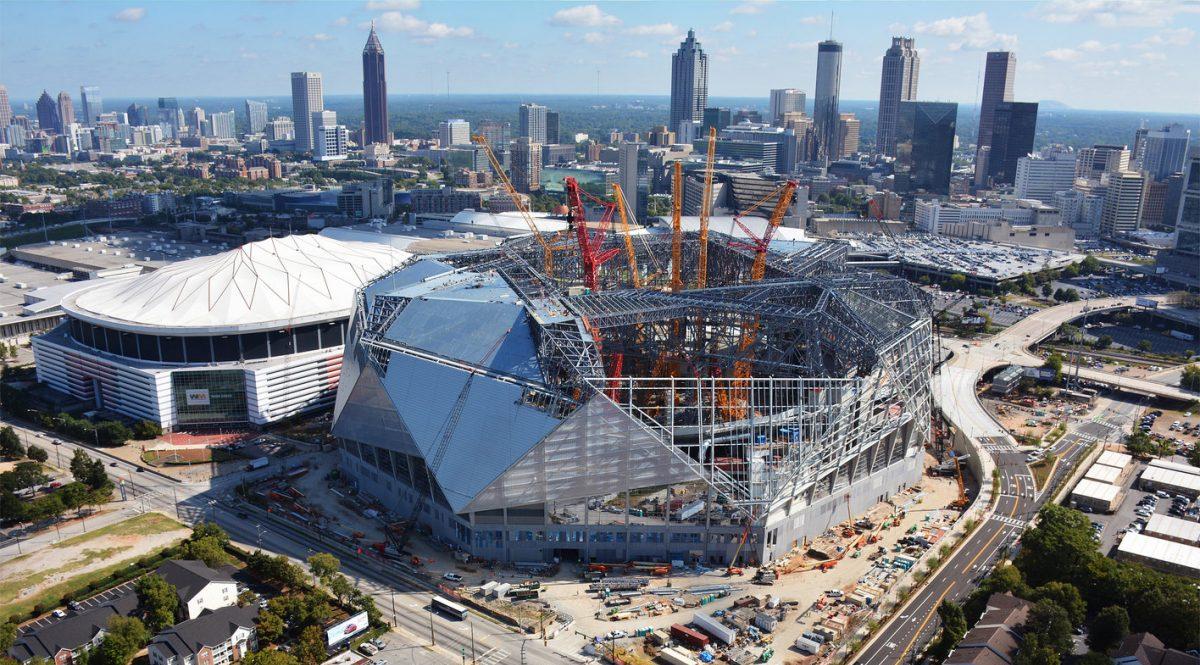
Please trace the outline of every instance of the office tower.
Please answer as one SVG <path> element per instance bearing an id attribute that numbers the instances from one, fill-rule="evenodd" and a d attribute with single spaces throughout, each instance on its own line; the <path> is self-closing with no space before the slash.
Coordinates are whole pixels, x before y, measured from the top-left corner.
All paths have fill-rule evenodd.
<path id="1" fill-rule="evenodd" d="M 64 131 L 67 126 L 76 122 L 74 109 L 71 97 L 66 91 L 61 91 L 58 96 L 57 101 L 59 117 L 59 131 Z"/>
<path id="2" fill-rule="evenodd" d="M 618 180 L 624 197 L 629 207 L 635 214 L 638 209 L 639 197 L 639 180 L 640 176 L 639 161 L 639 155 L 640 143 L 623 142 L 618 147 Z"/>
<path id="3" fill-rule="evenodd" d="M 1144 154 L 1144 142 L 1146 137 L 1150 130 L 1145 125 L 1145 121 L 1143 121 L 1142 126 L 1136 129 L 1131 151 L 1131 162 L 1140 164 Z"/>
<path id="4" fill-rule="evenodd" d="M 689 29 L 686 37 L 672 57 L 670 115 L 668 126 L 677 131 L 681 121 L 702 121 L 708 98 L 707 77 L 707 57 L 695 37 L 694 30 Z"/>
<path id="5" fill-rule="evenodd" d="M 329 161 L 345 159 L 348 153 L 349 132 L 345 126 L 337 124 L 337 117 L 336 112 L 323 110 L 310 113 L 309 122 L 313 132 L 313 161 Z"/>
<path id="6" fill-rule="evenodd" d="M 1168 186 L 1165 181 L 1155 181 L 1147 176 L 1144 186 L 1139 225 L 1140 228 L 1152 228 L 1161 226 L 1166 204 Z"/>
<path id="7" fill-rule="evenodd" d="M 551 111 L 547 111 L 545 117 L 545 128 L 546 138 L 545 143 L 552 144 L 557 144 L 561 142 L 560 127 L 560 116 L 558 112 Z"/>
<path id="8" fill-rule="evenodd" d="M 540 188 L 541 158 L 541 145 L 533 141 L 527 136 L 521 136 L 511 143 L 510 169 L 512 186 L 519 192 L 527 194 L 536 191 Z"/>
<path id="9" fill-rule="evenodd" d="M 190 133 L 194 136 L 207 136 L 211 135 L 207 120 L 207 113 L 202 107 L 195 107 L 187 112 L 187 122 Z"/>
<path id="10" fill-rule="evenodd" d="M 710 107 L 704 109 L 702 115 L 702 129 L 700 138 L 706 138 L 710 128 L 715 128 L 719 131 L 728 127 L 731 123 L 732 115 L 730 109 L 721 107 Z"/>
<path id="11" fill-rule="evenodd" d="M 485 120 L 480 122 L 476 129 L 477 133 L 482 136 L 495 151 L 502 151 L 507 150 L 508 145 L 511 140 L 511 126 L 509 122 L 505 122 L 489 120 Z"/>
<path id="12" fill-rule="evenodd" d="M 61 124 L 58 106 L 54 99 L 50 97 L 47 91 L 44 89 L 42 94 L 36 102 L 36 108 L 39 125 L 42 131 L 56 133 L 61 131 Z"/>
<path id="13" fill-rule="evenodd" d="M 248 133 L 253 134 L 263 133 L 268 119 L 268 105 L 263 102 L 251 100 L 245 100 L 245 105 L 248 121 Z"/>
<path id="14" fill-rule="evenodd" d="M 385 57 L 383 49 L 372 22 L 371 28 L 362 54 L 363 70 L 364 128 L 364 144 L 380 143 L 390 144 L 388 121 Z"/>
<path id="15" fill-rule="evenodd" d="M 103 105 L 99 87 L 97 86 L 80 86 L 81 104 L 81 111 L 83 115 L 81 124 L 85 126 L 92 126 L 103 111 Z"/>
<path id="16" fill-rule="evenodd" d="M 1047 151 L 1042 153 L 1020 157 L 1017 161 L 1014 183 L 1014 194 L 1019 199 L 1034 199 L 1053 206 L 1055 193 L 1071 189 L 1075 179 L 1076 157 L 1074 153 L 1063 151 Z"/>
<path id="17" fill-rule="evenodd" d="M 1078 155 L 1076 165 L 1076 177 L 1094 179 L 1106 173 L 1128 170 L 1130 165 L 1130 153 L 1126 146 L 1120 145 L 1094 145 L 1093 147 L 1080 149 Z"/>
<path id="18" fill-rule="evenodd" d="M 814 90 L 814 125 L 818 142 L 818 160 L 827 163 L 837 157 L 836 148 L 838 141 L 839 119 L 839 98 L 842 52 L 842 44 L 832 40 L 819 42 L 818 52 L 816 82 Z"/>
<path id="19" fill-rule="evenodd" d="M 316 72 L 293 72 L 291 76 L 293 115 L 295 126 L 295 149 L 300 152 L 312 151 L 315 147 L 314 128 L 312 121 L 313 113 L 323 111 L 324 107 L 322 81 L 321 74 Z"/>
<path id="20" fill-rule="evenodd" d="M 1194 154 L 1188 157 L 1183 169 L 1183 182 L 1180 197 L 1176 206 L 1178 211 L 1174 224 L 1177 237 L 1175 248 L 1159 256 L 1159 265 L 1167 269 L 1167 278 L 1172 279 L 1175 273 L 1182 273 L 1188 277 L 1193 285 L 1200 274 L 1200 155 Z"/>
<path id="21" fill-rule="evenodd" d="M 1074 229 L 1078 239 L 1098 239 L 1100 223 L 1102 217 L 1105 193 L 1100 187 L 1092 188 L 1085 184 L 1080 188 L 1074 188 L 1056 192 L 1052 200 L 1052 205 L 1060 210 L 1063 224 Z"/>
<path id="22" fill-rule="evenodd" d="M 546 142 L 546 123 L 547 107 L 535 104 L 528 103 L 519 105 L 519 136 L 529 138 L 532 143 L 542 144 Z"/>
<path id="23" fill-rule="evenodd" d="M 452 119 L 439 123 L 439 141 L 442 148 L 454 145 L 463 145 L 471 143 L 470 138 L 471 135 L 469 122 L 462 119 Z"/>
<path id="24" fill-rule="evenodd" d="M 1152 180 L 1159 181 L 1165 180 L 1169 175 L 1182 171 L 1190 139 L 1190 131 L 1181 124 L 1173 123 L 1158 130 L 1148 131 L 1145 136 L 1140 165 L 1140 170 L 1147 173 Z"/>
<path id="25" fill-rule="evenodd" d="M 1038 110 L 1038 103 L 1012 102 L 999 102 L 994 109 L 991 148 L 988 160 L 988 172 L 993 184 L 1012 184 L 1014 181 L 1018 159 L 1032 153 Z"/>
<path id="26" fill-rule="evenodd" d="M 1107 174 L 1107 189 L 1100 229 L 1101 236 L 1109 237 L 1139 229 L 1145 177 L 1140 173 L 1125 170 Z"/>
<path id="27" fill-rule="evenodd" d="M 172 97 L 160 97 L 157 102 L 158 110 L 158 122 L 166 125 L 170 128 L 171 137 L 178 137 L 186 125 L 183 113 L 179 106 L 176 98 Z"/>
<path id="28" fill-rule="evenodd" d="M 1174 231 L 1183 197 L 1186 173 L 1182 171 L 1168 176 L 1164 183 L 1166 187 L 1166 199 L 1164 203 L 1162 217 L 1157 224 L 1169 231 Z"/>
<path id="29" fill-rule="evenodd" d="M 917 95 L 920 59 L 914 45 L 916 40 L 906 37 L 893 37 L 891 46 L 883 56 L 877 127 L 876 152 L 889 156 L 895 156 L 896 128 L 900 102 L 915 100 Z"/>
<path id="30" fill-rule="evenodd" d="M 5 85 L 0 85 L 0 129 L 4 129 L 11 124 L 13 116 L 7 89 Z"/>
<path id="31" fill-rule="evenodd" d="M 126 111 L 127 121 L 130 126 L 145 126 L 150 124 L 147 106 L 131 103 Z"/>
<path id="32" fill-rule="evenodd" d="M 295 126 L 291 118 L 285 117 L 278 117 L 267 123 L 265 130 L 268 139 L 274 141 L 294 141 L 295 137 Z"/>
<path id="33" fill-rule="evenodd" d="M 1000 102 L 1012 102 L 1015 76 L 1016 58 L 1015 53 L 1004 51 L 987 52 L 982 96 L 980 108 L 979 130 L 977 142 L 977 147 L 992 147 L 992 135 L 995 109 Z"/>
<path id="34" fill-rule="evenodd" d="M 948 195 L 949 191 L 957 112 L 957 103 L 905 101 L 900 103 L 897 127 L 897 140 L 895 170 L 896 188 L 899 193 L 922 191 L 935 194 Z"/>
<path id="35" fill-rule="evenodd" d="M 781 126 L 786 113 L 798 112 L 803 113 L 806 108 L 806 99 L 805 94 L 802 90 L 793 88 L 773 89 L 770 92 L 768 118 L 770 123 L 776 126 Z"/>
<path id="36" fill-rule="evenodd" d="M 838 157 L 847 157 L 851 156 L 859 151 L 861 123 L 853 113 L 842 113 L 839 117 L 839 132 Z"/>
<path id="37" fill-rule="evenodd" d="M 233 139 L 236 135 L 236 115 L 234 110 L 231 109 L 225 112 L 215 112 L 210 116 L 211 136 L 218 138 Z"/>

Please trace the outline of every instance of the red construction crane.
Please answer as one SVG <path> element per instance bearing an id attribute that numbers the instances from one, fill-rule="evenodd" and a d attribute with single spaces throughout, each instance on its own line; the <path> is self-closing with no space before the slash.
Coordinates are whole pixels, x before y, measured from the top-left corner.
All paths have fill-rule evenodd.
<path id="1" fill-rule="evenodd" d="M 730 245 L 741 247 L 755 252 L 755 259 L 752 268 L 751 281 L 760 281 L 765 273 L 766 258 L 770 243 L 776 230 L 784 217 L 797 187 L 797 182 L 789 180 L 782 186 L 758 201 L 744 212 L 734 217 L 734 221 L 749 238 L 749 242 L 733 240 Z M 756 237 L 754 233 L 741 221 L 741 217 L 757 209 L 760 205 L 778 194 L 778 200 L 761 238 Z"/>
<path id="2" fill-rule="evenodd" d="M 599 290 L 598 272 L 601 265 L 621 252 L 619 248 L 603 249 L 604 242 L 611 225 L 617 204 L 600 199 L 581 189 L 574 177 L 566 177 L 565 184 L 569 222 L 574 225 L 582 261 L 584 285 L 594 292 Z M 603 212 L 594 232 L 589 227 L 583 202 L 584 197 L 603 208 Z"/>

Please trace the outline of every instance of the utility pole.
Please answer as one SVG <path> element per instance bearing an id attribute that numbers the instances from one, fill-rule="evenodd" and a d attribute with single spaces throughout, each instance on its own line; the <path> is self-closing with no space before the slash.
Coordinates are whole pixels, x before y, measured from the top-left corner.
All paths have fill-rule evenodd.
<path id="1" fill-rule="evenodd" d="M 432 596 L 429 610 L 430 626 L 431 646 L 436 646 L 436 640 L 434 630 L 434 609 L 432 600 Z"/>
<path id="2" fill-rule="evenodd" d="M 476 663 L 476 652 L 474 634 L 474 628 L 473 621 L 469 623 L 470 628 L 471 650 L 471 660 L 473 665 Z"/>

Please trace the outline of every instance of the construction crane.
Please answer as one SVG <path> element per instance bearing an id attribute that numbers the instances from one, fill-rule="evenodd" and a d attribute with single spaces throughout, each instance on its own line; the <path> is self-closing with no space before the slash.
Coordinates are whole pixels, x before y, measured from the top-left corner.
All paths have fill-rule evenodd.
<path id="1" fill-rule="evenodd" d="M 958 494 L 958 498 L 950 504 L 950 507 L 956 509 L 962 509 L 969 505 L 970 501 L 966 494 L 963 476 L 961 466 L 957 455 L 953 455 L 955 465 Z"/>
<path id="2" fill-rule="evenodd" d="M 599 267 L 619 253 L 617 248 L 603 249 L 604 242 L 610 227 L 616 204 L 600 199 L 582 190 L 574 177 L 566 177 L 564 181 L 568 210 L 568 218 L 574 226 L 582 262 L 584 286 L 594 292 L 599 290 Z M 604 209 L 594 234 L 590 231 L 583 202 L 585 196 Z"/>
<path id="3" fill-rule="evenodd" d="M 438 439 L 424 465 L 428 480 L 429 492 L 420 493 L 408 517 L 407 525 L 401 535 L 396 537 L 387 529 L 383 529 L 392 542 L 398 555 L 403 554 L 403 550 L 415 529 L 417 522 L 433 490 L 436 475 L 445 457 L 462 415 L 475 378 L 479 368 L 472 368 L 457 398 L 440 431 Z M 512 330 L 508 329 L 491 346 L 480 361 L 481 366 L 486 364 Z"/>
<path id="4" fill-rule="evenodd" d="M 683 188 L 682 173 L 682 162 L 676 161 L 673 167 L 672 210 L 671 281 L 671 292 L 678 292 L 683 289 L 682 270 L 682 236 L 681 221 Z M 701 252 L 706 251 L 702 247 Z"/>
<path id="5" fill-rule="evenodd" d="M 624 240 L 631 276 L 631 280 L 634 288 L 642 288 L 642 283 L 636 253 L 627 217 L 627 208 L 628 204 L 619 185 L 614 183 L 613 188 L 617 208 L 621 225 L 621 230 Z"/>
<path id="6" fill-rule="evenodd" d="M 699 253 L 697 283 L 697 287 L 701 289 L 706 287 L 707 265 L 707 248 L 709 217 L 713 201 L 712 190 L 713 170 L 715 157 L 716 131 L 715 126 L 709 128 L 705 173 L 705 182 L 699 220 Z"/>
<path id="7" fill-rule="evenodd" d="M 554 277 L 554 252 L 563 248 L 554 246 L 546 239 L 538 228 L 536 223 L 493 151 L 487 139 L 483 135 L 477 134 L 471 137 L 473 142 L 480 145 L 484 148 L 493 170 L 500 179 L 503 186 L 530 229 L 534 237 L 543 248 L 543 269 L 548 277 Z"/>

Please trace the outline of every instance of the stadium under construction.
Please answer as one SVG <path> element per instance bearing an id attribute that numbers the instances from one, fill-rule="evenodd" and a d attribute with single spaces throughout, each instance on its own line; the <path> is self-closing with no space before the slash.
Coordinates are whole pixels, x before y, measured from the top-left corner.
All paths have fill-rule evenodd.
<path id="1" fill-rule="evenodd" d="M 919 480 L 929 425 L 933 339 L 928 298 L 902 279 L 848 267 L 843 245 L 818 243 L 790 255 L 769 250 L 770 229 L 749 243 L 718 233 L 606 234 L 611 208 L 600 223 L 582 222 L 584 210 L 573 206 L 576 240 L 535 233 L 485 251 L 413 259 L 359 291 L 332 427 L 342 447 L 342 470 L 391 510 L 421 523 L 439 539 L 481 558 L 513 562 L 657 560 L 712 564 L 767 561 Z"/>

